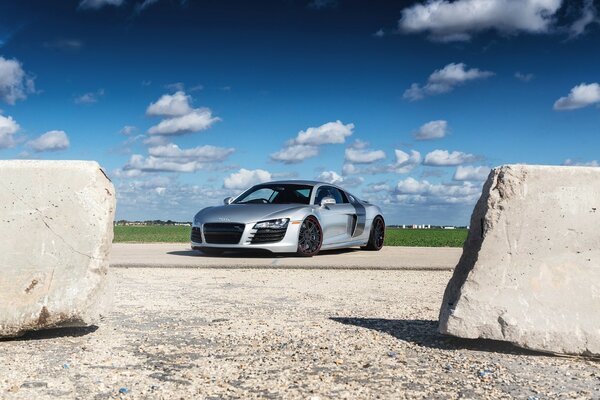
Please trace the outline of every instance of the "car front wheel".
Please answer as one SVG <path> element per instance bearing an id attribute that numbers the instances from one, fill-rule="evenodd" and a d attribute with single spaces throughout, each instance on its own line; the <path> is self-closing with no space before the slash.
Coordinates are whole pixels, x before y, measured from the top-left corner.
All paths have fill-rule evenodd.
<path id="1" fill-rule="evenodd" d="M 323 237 L 322 229 L 317 219 L 313 216 L 308 216 L 302 223 L 299 234 L 297 254 L 304 257 L 312 257 L 318 253 L 322 245 Z"/>

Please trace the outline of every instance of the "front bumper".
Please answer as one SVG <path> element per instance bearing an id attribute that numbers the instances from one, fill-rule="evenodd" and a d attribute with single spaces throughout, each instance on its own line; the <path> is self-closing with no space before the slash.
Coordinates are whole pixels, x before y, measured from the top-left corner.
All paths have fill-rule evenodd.
<path id="1" fill-rule="evenodd" d="M 202 243 L 191 240 L 191 248 L 197 250 L 202 250 L 202 248 L 208 248 L 238 251 L 243 250 L 265 250 L 277 253 L 295 253 L 297 250 L 299 233 L 301 224 L 289 223 L 283 239 L 277 242 L 263 243 L 252 243 L 252 239 L 256 235 L 257 231 L 254 227 L 256 222 L 246 224 L 240 240 L 237 244 L 227 244 L 207 243 L 203 227 L 204 223 L 210 223 L 213 221 L 204 221 L 203 223 L 197 224 L 195 223 L 192 228 L 198 229 L 201 236 Z"/>

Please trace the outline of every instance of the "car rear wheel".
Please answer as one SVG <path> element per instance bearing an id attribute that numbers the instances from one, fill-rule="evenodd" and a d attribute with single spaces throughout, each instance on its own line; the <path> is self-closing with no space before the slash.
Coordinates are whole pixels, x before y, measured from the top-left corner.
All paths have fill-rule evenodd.
<path id="1" fill-rule="evenodd" d="M 313 216 L 308 216 L 302 223 L 299 234 L 297 254 L 304 257 L 312 257 L 318 253 L 322 245 L 323 237 L 322 229 L 317 219 Z"/>
<path id="2" fill-rule="evenodd" d="M 383 247 L 385 235 L 385 224 L 383 219 L 381 216 L 377 216 L 373 221 L 369 238 L 367 245 L 362 247 L 362 249 L 373 251 L 379 251 Z"/>

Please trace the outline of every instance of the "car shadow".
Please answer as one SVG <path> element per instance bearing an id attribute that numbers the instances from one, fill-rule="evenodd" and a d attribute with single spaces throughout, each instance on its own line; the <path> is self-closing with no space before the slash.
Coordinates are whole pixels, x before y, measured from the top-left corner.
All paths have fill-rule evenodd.
<path id="1" fill-rule="evenodd" d="M 21 336 L 15 337 L 0 338 L 0 342 L 15 341 L 27 341 L 44 340 L 67 337 L 81 337 L 95 332 L 99 327 L 95 325 L 84 327 L 65 327 L 45 329 L 34 331 L 29 331 Z"/>
<path id="2" fill-rule="evenodd" d="M 431 348 L 445 350 L 467 350 L 508 354 L 517 355 L 558 357 L 558 355 L 530 350 L 520 348 L 510 343 L 501 341 L 485 339 L 466 339 L 449 336 L 444 335 L 438 332 L 438 321 L 430 320 L 402 320 L 371 318 L 331 317 L 330 320 L 344 324 L 370 329 L 388 334 L 400 340 Z"/>
<path id="3" fill-rule="evenodd" d="M 221 255 L 210 255 L 194 250 L 181 250 L 166 252 L 170 255 L 192 257 L 219 258 L 305 258 L 292 253 L 272 253 L 266 250 L 262 251 L 254 249 L 255 250 L 233 251 L 227 251 Z M 347 254 L 357 252 L 361 252 L 362 250 L 355 248 L 347 248 L 343 249 L 325 250 L 320 252 L 316 257 L 327 255 Z"/>

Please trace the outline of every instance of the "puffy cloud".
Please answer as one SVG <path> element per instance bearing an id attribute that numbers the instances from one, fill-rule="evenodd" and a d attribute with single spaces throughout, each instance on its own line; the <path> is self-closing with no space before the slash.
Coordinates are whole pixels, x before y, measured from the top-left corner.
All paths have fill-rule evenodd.
<path id="1" fill-rule="evenodd" d="M 207 145 L 186 149 L 182 149 L 178 146 L 174 144 L 167 144 L 148 148 L 149 157 L 144 157 L 138 154 L 132 155 L 129 161 L 123 168 L 124 171 L 157 172 L 192 172 L 209 167 L 214 163 L 221 162 L 228 158 L 230 154 L 234 153 L 234 148 L 224 148 Z"/>
<path id="2" fill-rule="evenodd" d="M 428 140 L 437 139 L 445 137 L 448 131 L 448 125 L 447 121 L 443 120 L 434 120 L 424 124 L 416 131 L 414 135 L 417 140 Z"/>
<path id="3" fill-rule="evenodd" d="M 486 180 L 490 172 L 490 168 L 485 166 L 458 166 L 455 172 L 453 179 L 457 181 L 482 181 Z"/>
<path id="4" fill-rule="evenodd" d="M 373 163 L 380 160 L 385 159 L 386 156 L 384 151 L 380 150 L 372 150 L 357 148 L 350 147 L 345 150 L 345 161 L 352 163 L 359 163 L 368 164 Z"/>
<path id="5" fill-rule="evenodd" d="M 27 146 L 36 152 L 55 151 L 64 150 L 69 148 L 70 144 L 67 134 L 61 130 L 54 130 L 47 132 L 35 139 L 27 142 Z"/>
<path id="6" fill-rule="evenodd" d="M 520 32 L 533 33 L 544 33 L 550 31 L 554 20 L 553 16 L 562 5 L 562 0 L 458 0 L 454 1 L 446 0 L 431 0 L 424 3 L 419 3 L 404 9 L 399 22 L 399 30 L 406 33 L 413 33 L 428 32 L 432 40 L 445 42 L 470 40 L 473 34 L 487 30 L 496 30 L 505 34 L 515 34 Z"/>
<path id="7" fill-rule="evenodd" d="M 363 183 L 364 179 L 361 177 L 355 177 L 341 176 L 334 171 L 323 171 L 317 176 L 316 180 L 340 186 L 342 185 L 346 187 L 355 187 Z"/>
<path id="8" fill-rule="evenodd" d="M 297 163 L 309 158 L 315 157 L 319 154 L 319 150 L 318 146 L 328 144 L 337 144 L 344 143 L 346 138 L 353 134 L 354 124 L 344 124 L 338 120 L 334 122 L 329 122 L 318 127 L 310 127 L 304 131 L 300 131 L 294 139 L 289 140 L 284 148 L 277 152 L 271 154 L 271 160 L 287 163 Z"/>
<path id="9" fill-rule="evenodd" d="M 13 105 L 19 100 L 24 100 L 27 96 L 27 94 L 35 92 L 35 87 L 33 78 L 27 75 L 23 69 L 21 63 L 15 59 L 7 59 L 1 56 L 0 57 L 0 100 L 8 104 Z"/>
<path id="10" fill-rule="evenodd" d="M 420 152 L 413 150 L 410 151 L 410 154 L 398 149 L 395 149 L 396 162 L 390 166 L 390 171 L 401 174 L 407 173 L 411 171 L 418 165 L 421 163 L 421 156 Z"/>
<path id="11" fill-rule="evenodd" d="M 152 127 L 148 130 L 148 134 L 153 135 L 178 135 L 187 133 L 196 132 L 207 129 L 221 119 L 217 117 L 213 117 L 211 109 L 205 108 L 199 108 L 201 109 L 196 109 L 188 114 L 163 120 L 158 124 Z"/>
<path id="12" fill-rule="evenodd" d="M 201 163 L 219 162 L 224 160 L 235 151 L 233 148 L 225 148 L 207 145 L 186 149 L 182 149 L 175 144 L 168 144 L 166 145 L 158 146 L 149 148 L 148 152 L 150 156 L 162 158 L 172 158 L 184 161 L 195 161 Z"/>
<path id="13" fill-rule="evenodd" d="M 74 99 L 75 104 L 91 104 L 96 103 L 99 99 L 99 98 L 105 94 L 104 89 L 99 89 L 98 91 L 94 92 L 89 92 L 79 96 Z"/>
<path id="14" fill-rule="evenodd" d="M 410 88 L 404 92 L 403 97 L 411 101 L 420 100 L 427 96 L 443 94 L 454 90 L 454 88 L 470 81 L 484 79 L 494 75 L 494 73 L 489 71 L 483 71 L 477 68 L 467 68 L 466 64 L 462 63 L 451 63 L 440 69 L 435 71 L 430 75 L 426 84 L 422 86 L 414 82 Z"/>
<path id="15" fill-rule="evenodd" d="M 16 121 L 12 117 L 8 116 L 4 116 L 0 114 L 0 149 L 11 148 L 15 146 L 16 142 L 13 135 L 19 131 L 20 127 Z"/>
<path id="16" fill-rule="evenodd" d="M 256 184 L 267 182 L 272 180 L 272 174 L 265 170 L 260 169 L 250 170 L 242 168 L 237 172 L 232 174 L 225 178 L 223 186 L 226 189 L 230 189 L 241 190 L 246 189 Z"/>
<path id="17" fill-rule="evenodd" d="M 147 108 L 146 115 L 151 116 L 165 116 L 169 117 L 180 116 L 187 114 L 193 111 L 191 104 L 191 97 L 187 95 L 182 91 L 178 91 L 173 94 L 166 94 L 162 96 L 155 102 L 150 104 Z"/>
<path id="18" fill-rule="evenodd" d="M 150 104 L 145 112 L 149 116 L 160 116 L 167 117 L 147 131 L 149 135 L 178 135 L 195 132 L 207 129 L 221 119 L 212 115 L 212 111 L 208 108 L 203 107 L 194 109 L 190 106 L 191 98 L 182 91 L 178 91 L 172 95 L 167 94 L 162 96 L 155 102 Z"/>
<path id="19" fill-rule="evenodd" d="M 270 155 L 271 159 L 275 161 L 279 161 L 288 164 L 298 163 L 306 159 L 314 157 L 319 154 L 319 150 L 318 146 L 308 145 L 304 145 L 301 144 L 297 145 L 292 145 L 284 148 Z"/>
<path id="20" fill-rule="evenodd" d="M 85 9 L 98 9 L 108 5 L 115 6 L 119 6 L 123 4 L 125 0 L 82 0 L 79 5 L 80 8 Z"/>
<path id="21" fill-rule="evenodd" d="M 464 182 L 460 185 L 456 184 L 434 184 L 427 181 L 428 180 L 419 181 L 411 177 L 406 178 L 406 179 L 399 181 L 393 193 L 392 202 L 407 204 L 424 204 L 428 205 L 439 204 L 474 203 L 479 196 L 481 189 L 481 185 L 475 185 L 469 182 Z"/>
<path id="22" fill-rule="evenodd" d="M 343 183 L 344 179 L 343 177 L 338 174 L 334 171 L 323 171 L 317 176 L 317 180 L 320 181 L 338 185 Z"/>
<path id="23" fill-rule="evenodd" d="M 295 139 L 293 140 L 294 144 L 316 145 L 331 144 L 339 144 L 345 142 L 345 138 L 353 134 L 354 124 L 344 124 L 338 120 L 334 122 L 329 122 L 318 127 L 310 127 L 304 131 L 300 131 Z"/>
<path id="24" fill-rule="evenodd" d="M 573 87 L 567 96 L 559 98 L 554 104 L 554 110 L 562 111 L 565 110 L 572 110 L 582 108 L 591 105 L 600 103 L 600 85 L 596 83 L 587 84 L 582 82 L 580 85 Z"/>
<path id="25" fill-rule="evenodd" d="M 392 173 L 403 174 L 411 171 L 421 163 L 421 155 L 418 151 L 412 150 L 408 153 L 397 149 L 395 151 L 396 162 L 384 165 L 370 165 L 366 167 L 356 167 L 353 163 L 347 162 L 344 164 L 342 169 L 343 175 L 370 174 L 372 175 L 384 173 Z"/>
<path id="26" fill-rule="evenodd" d="M 563 165 L 568 166 L 577 166 L 596 167 L 600 167 L 600 163 L 596 160 L 585 162 L 576 161 L 571 159 L 566 159 L 563 164 Z"/>
<path id="27" fill-rule="evenodd" d="M 446 150 L 434 150 L 426 155 L 423 164 L 431 166 L 456 166 L 462 164 L 476 161 L 477 157 L 471 154 L 466 153 L 457 151 L 449 152 Z"/>

